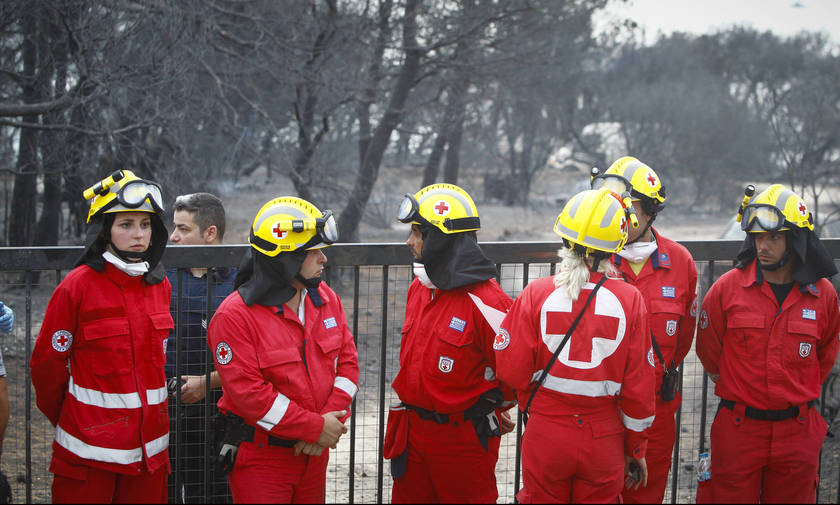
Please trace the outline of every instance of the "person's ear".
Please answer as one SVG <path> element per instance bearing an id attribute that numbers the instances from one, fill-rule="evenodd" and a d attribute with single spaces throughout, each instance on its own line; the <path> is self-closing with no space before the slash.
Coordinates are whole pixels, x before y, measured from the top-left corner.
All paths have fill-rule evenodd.
<path id="1" fill-rule="evenodd" d="M 210 225 L 205 229 L 204 234 L 204 240 L 206 244 L 212 244 L 216 242 L 217 234 L 217 229 L 216 225 Z"/>

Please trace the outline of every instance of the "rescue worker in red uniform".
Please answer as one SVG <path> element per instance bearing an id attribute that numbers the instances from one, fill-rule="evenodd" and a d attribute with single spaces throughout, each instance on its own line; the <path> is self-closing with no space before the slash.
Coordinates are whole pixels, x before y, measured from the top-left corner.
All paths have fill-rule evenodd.
<path id="1" fill-rule="evenodd" d="M 711 431 L 711 478 L 698 488 L 697 501 L 701 503 L 815 503 L 820 449 L 827 431 L 827 424 L 814 406 L 838 354 L 840 325 L 837 294 L 828 278 L 838 272 L 831 257 L 814 233 L 811 214 L 801 198 L 780 184 L 774 184 L 750 199 L 755 190 L 750 185 L 738 216 L 747 236 L 733 268 L 714 283 L 704 298 L 699 319 L 696 350 L 706 371 L 715 383 L 715 393 L 721 400 Z"/>
<path id="2" fill-rule="evenodd" d="M 633 207 L 641 225 L 637 228 L 630 227 L 628 240 L 621 251 L 613 255 L 612 262 L 625 280 L 637 288 L 645 300 L 655 358 L 656 378 L 656 414 L 654 422 L 647 430 L 648 442 L 646 457 L 648 479 L 646 487 L 630 482 L 622 493 L 624 503 L 662 503 L 666 489 L 676 434 L 675 414 L 681 403 L 678 368 L 691 348 L 694 337 L 696 310 L 692 311 L 696 298 L 697 269 L 692 257 L 685 247 L 661 235 L 652 225 L 657 216 L 665 207 L 666 195 L 660 178 L 649 166 L 630 156 L 624 156 L 615 161 L 603 175 L 593 171 L 592 188 L 606 187 L 619 194 L 629 190 Z"/>
<path id="3" fill-rule="evenodd" d="M 52 295 L 30 361 L 31 375 L 38 407 L 56 428 L 50 471 L 54 474 L 51 500 L 56 503 L 166 503 L 167 495 L 169 418 L 164 368 L 168 335 L 174 324 L 169 312 L 170 286 L 160 261 L 167 242 L 167 231 L 161 217 L 163 211 L 160 185 L 141 179 L 129 170 L 119 170 L 84 192 L 91 201 L 87 227 L 88 245 L 76 267 L 59 284 Z"/>
<path id="4" fill-rule="evenodd" d="M 235 279 L 235 290 L 219 306 L 208 328 L 208 340 L 222 385 L 223 393 L 218 405 L 226 420 L 221 453 L 230 471 L 228 478 L 234 503 L 324 503 L 329 448 L 335 448 L 340 436 L 348 430 L 343 424 L 349 415 L 349 408 L 358 389 L 359 368 L 356 349 L 340 299 L 320 278 L 327 260 L 321 249 L 338 239 L 335 219 L 329 210 L 322 213 L 312 204 L 299 198 L 287 196 L 273 199 L 265 204 L 256 215 L 250 234 L 250 248 Z"/>
<path id="5" fill-rule="evenodd" d="M 512 406 L 512 392 L 503 393 L 495 376 L 495 357 L 491 347 L 498 325 L 512 302 L 496 281 L 496 266 L 482 252 L 475 235 L 481 224 L 477 209 L 468 192 L 453 184 L 432 184 L 412 195 L 406 194 L 398 213 L 398 221 L 412 224 L 407 244 L 415 258 L 414 268 L 415 278 L 409 287 L 400 350 L 400 370 L 391 385 L 401 401 L 389 411 L 384 457 L 390 459 L 393 482 L 392 503 L 495 503 L 498 496 L 495 474 L 501 435 L 515 427 L 506 410 Z"/>
<path id="6" fill-rule="evenodd" d="M 494 345 L 499 380 L 516 390 L 522 417 L 528 422 L 522 440 L 523 487 L 516 497 L 522 503 L 599 503 L 618 502 L 627 473 L 644 486 L 647 476 L 646 458 L 647 430 L 655 418 L 655 369 L 644 299 L 638 289 L 623 281 L 609 260 L 611 254 L 621 250 L 627 238 L 629 209 L 608 189 L 582 191 L 570 199 L 556 220 L 554 231 L 563 237 L 564 248 L 558 252 L 562 260 L 558 274 L 530 282 L 517 298 L 502 323 Z"/>

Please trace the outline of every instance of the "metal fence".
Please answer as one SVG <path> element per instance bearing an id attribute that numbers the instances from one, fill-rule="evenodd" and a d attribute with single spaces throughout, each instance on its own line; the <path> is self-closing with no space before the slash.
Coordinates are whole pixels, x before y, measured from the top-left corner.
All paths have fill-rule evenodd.
<path id="1" fill-rule="evenodd" d="M 406 293 L 412 277 L 411 257 L 403 244 L 338 244 L 326 250 L 329 261 L 325 278 L 340 296 L 358 346 L 360 373 L 359 391 L 353 406 L 349 433 L 331 453 L 327 479 L 327 503 L 390 503 L 391 477 L 382 453 L 387 407 L 395 399 L 390 384 L 398 369 L 400 329 L 404 313 Z M 52 477 L 48 471 L 54 429 L 34 405 L 27 361 L 51 293 L 82 252 L 80 247 L 42 247 L 38 248 L 0 248 L 0 299 L 15 309 L 17 323 L 12 335 L 1 342 L 8 373 L 11 416 L 5 439 L 2 465 L 12 484 L 16 502 L 49 503 Z M 707 448 L 711 420 L 717 405 L 713 387 L 692 350 L 682 366 L 681 387 L 684 402 L 676 417 L 678 434 L 665 502 L 693 503 L 696 486 L 694 466 L 699 453 Z M 180 485 L 184 467 L 197 472 L 202 485 L 193 496 L 196 502 L 229 501 L 223 480 L 213 474 L 209 449 L 202 441 L 197 462 L 181 430 L 210 431 L 209 415 L 213 409 L 212 402 L 204 402 L 199 410 L 175 400 L 170 411 L 174 417 L 192 417 L 194 422 L 183 426 L 173 422 L 170 450 L 174 469 L 170 477 L 170 497 Z M 486 242 L 481 244 L 486 254 L 497 263 L 502 288 L 514 299 L 530 280 L 555 273 L 558 243 L 544 242 Z M 192 267 L 237 266 L 247 245 L 223 246 L 170 246 L 162 262 L 183 272 Z M 697 262 L 701 294 L 731 265 L 741 241 L 682 241 Z M 500 503 L 512 503 L 521 483 L 518 435 L 522 431 L 521 420 L 515 434 L 504 435 L 496 471 Z M 824 452 L 819 502 L 839 503 L 837 450 Z M 836 371 L 827 382 L 820 408 L 830 424 L 840 402 L 840 386 Z M 840 240 L 824 240 L 833 258 L 840 258 Z M 173 293 L 181 292 L 173 285 Z M 221 480 L 221 486 L 212 483 Z"/>

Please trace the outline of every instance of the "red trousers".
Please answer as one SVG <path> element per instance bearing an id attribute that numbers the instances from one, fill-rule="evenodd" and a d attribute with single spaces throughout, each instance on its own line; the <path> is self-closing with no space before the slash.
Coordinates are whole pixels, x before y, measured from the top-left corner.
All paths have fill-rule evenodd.
<path id="1" fill-rule="evenodd" d="M 329 450 L 325 450 L 320 456 L 308 456 L 302 453 L 295 457 L 293 448 L 269 446 L 265 443 L 241 442 L 234 467 L 228 476 L 229 483 L 234 503 L 325 503 L 326 470 L 329 459 Z"/>
<path id="2" fill-rule="evenodd" d="M 498 497 L 495 474 L 495 468 L 498 457 L 500 437 L 490 437 L 487 451 L 482 447 L 471 421 L 443 424 L 421 419 L 415 411 L 408 411 L 408 459 L 404 475 L 393 482 L 392 503 L 495 503 Z"/>
<path id="3" fill-rule="evenodd" d="M 559 416 L 554 417 L 531 415 L 522 439 L 522 455 L 523 487 L 516 497 L 521 503 L 617 503 L 623 486 L 625 462 L 624 457 L 624 429 L 617 410 L 599 415 Z"/>
<path id="4" fill-rule="evenodd" d="M 670 470 L 676 433 L 676 426 L 673 406 L 669 404 L 658 404 L 656 414 L 653 424 L 647 429 L 648 439 L 648 444 L 645 458 L 648 470 L 648 479 L 647 486 L 633 490 L 626 488 L 621 492 L 624 503 L 663 503 L 664 496 Z"/>
<path id="5" fill-rule="evenodd" d="M 72 465 L 54 457 L 50 466 L 50 472 L 54 473 L 52 488 L 52 503 L 167 503 L 167 468 L 161 468 L 151 474 L 144 472 L 137 475 L 126 475 L 81 465 Z"/>
<path id="6" fill-rule="evenodd" d="M 781 421 L 766 421 L 746 418 L 736 403 L 736 410 L 720 409 L 714 421 L 711 431 L 711 478 L 706 490 L 698 497 L 698 503 L 815 503 L 818 480 L 819 453 L 827 431 L 827 424 L 814 407 L 794 418 Z"/>

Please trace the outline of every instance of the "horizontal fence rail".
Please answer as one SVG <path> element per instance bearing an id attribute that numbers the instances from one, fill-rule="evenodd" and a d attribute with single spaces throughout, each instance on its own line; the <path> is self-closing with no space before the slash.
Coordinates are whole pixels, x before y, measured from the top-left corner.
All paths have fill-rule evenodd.
<path id="1" fill-rule="evenodd" d="M 388 405 L 396 399 L 389 385 L 398 371 L 400 335 L 407 291 L 413 276 L 409 251 L 401 242 L 376 244 L 337 244 L 325 250 L 328 260 L 325 279 L 341 298 L 359 351 L 360 383 L 349 423 L 350 432 L 331 453 L 327 479 L 327 502 L 390 503 L 391 474 L 382 452 Z M 8 374 L 11 416 L 3 447 L 3 469 L 9 477 L 16 502 L 49 503 L 52 477 L 48 471 L 54 429 L 35 406 L 27 364 L 50 295 L 57 284 L 74 266 L 82 251 L 82 247 L 60 247 L 0 248 L 0 299 L 15 309 L 16 325 L 11 336 L 0 337 Z M 221 393 L 211 390 L 207 379 L 206 401 L 191 405 L 182 404 L 180 394 L 170 400 L 172 473 L 170 477 L 170 501 L 186 480 L 200 485 L 189 492 L 193 501 L 216 502 L 231 500 L 223 478 L 215 475 L 209 443 L 215 402 Z M 693 503 L 696 486 L 694 466 L 699 453 L 707 449 L 710 426 L 717 405 L 712 384 L 692 349 L 681 368 L 682 405 L 677 414 L 677 435 L 672 468 L 665 501 L 671 503 Z M 482 250 L 498 265 L 500 286 L 515 299 L 529 281 L 556 272 L 558 242 L 481 242 Z M 178 271 L 173 283 L 173 307 L 184 307 L 180 288 L 191 268 L 216 267 L 238 267 L 248 245 L 222 245 L 214 246 L 167 246 L 162 263 Z M 738 240 L 682 241 L 697 262 L 701 297 L 715 279 L 730 268 L 742 242 Z M 512 503 L 521 485 L 518 435 L 523 427 L 519 419 L 516 432 L 504 436 L 496 472 L 500 503 Z M 836 369 L 825 386 L 821 410 L 830 424 L 838 409 L 840 390 Z M 830 488 L 821 484 L 819 502 L 840 503 L 839 475 L 822 472 L 821 483 L 832 483 Z M 168 344 L 176 346 L 176 375 L 181 375 L 183 362 L 181 335 L 187 328 L 177 309 L 176 328 Z M 840 239 L 823 240 L 835 263 L 840 259 Z M 207 281 L 206 313 L 212 315 L 212 285 Z M 823 454 L 822 462 L 834 460 L 833 472 L 837 472 L 837 454 Z M 213 356 L 207 351 L 204 364 L 208 369 Z M 206 340 L 206 320 L 201 334 Z"/>

